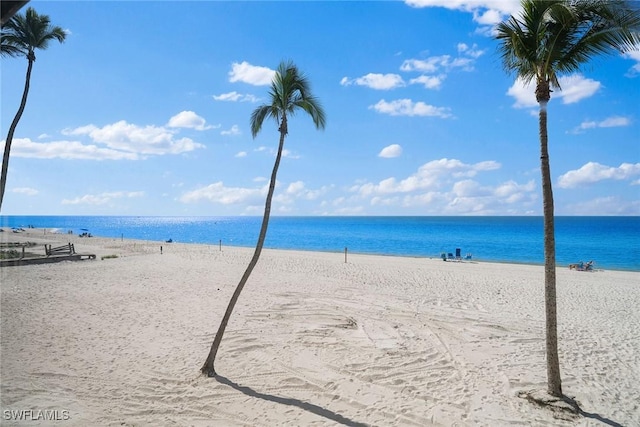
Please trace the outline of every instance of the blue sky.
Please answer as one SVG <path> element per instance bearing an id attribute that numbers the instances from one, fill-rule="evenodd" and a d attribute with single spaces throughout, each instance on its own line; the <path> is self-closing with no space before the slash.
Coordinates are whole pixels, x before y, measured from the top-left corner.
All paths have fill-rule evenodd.
<path id="1" fill-rule="evenodd" d="M 272 211 L 273 215 L 542 215 L 537 110 L 532 87 L 525 87 L 503 71 L 495 42 L 491 37 L 492 25 L 519 11 L 517 0 L 414 0 L 375 2 L 186 2 L 30 1 L 29 5 L 69 32 L 66 42 L 37 53 L 27 105 L 14 137 L 3 215 L 261 215 L 279 136 L 275 122 L 268 121 L 254 140 L 249 129 L 250 113 L 267 99 L 271 75 L 282 60 L 291 60 L 307 75 L 327 114 L 327 129 L 318 132 L 307 115 L 298 114 L 291 120 Z M 553 92 L 549 108 L 549 140 L 556 215 L 640 215 L 640 53 L 597 57 L 579 73 L 561 77 L 562 91 Z M 25 58 L 2 58 L 2 142 L 19 104 L 27 65 Z"/>

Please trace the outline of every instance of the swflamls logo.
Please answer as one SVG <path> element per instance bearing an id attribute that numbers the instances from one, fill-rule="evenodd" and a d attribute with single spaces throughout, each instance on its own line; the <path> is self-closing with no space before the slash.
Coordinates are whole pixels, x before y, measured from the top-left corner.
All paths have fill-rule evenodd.
<path id="1" fill-rule="evenodd" d="M 3 411 L 3 419 L 7 421 L 65 421 L 71 419 L 69 410 L 41 410 L 29 409 L 13 410 L 7 409 Z"/>

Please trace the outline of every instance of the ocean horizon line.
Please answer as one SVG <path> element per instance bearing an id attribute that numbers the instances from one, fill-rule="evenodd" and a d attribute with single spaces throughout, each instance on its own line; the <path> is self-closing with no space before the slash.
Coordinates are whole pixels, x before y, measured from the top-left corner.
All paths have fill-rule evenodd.
<path id="1" fill-rule="evenodd" d="M 493 218 L 543 218 L 543 215 L 440 215 L 403 215 L 399 214 L 391 215 L 357 215 L 359 214 L 347 215 L 320 214 L 312 215 L 293 215 L 271 214 L 269 218 L 306 218 L 304 217 L 319 218 L 333 217 L 342 218 L 372 217 L 391 218 Z M 172 218 L 210 218 L 233 217 L 258 217 L 262 218 L 263 214 L 249 215 L 240 214 L 236 215 L 156 215 L 134 214 L 83 214 L 77 215 L 55 214 L 0 214 L 0 218 L 7 217 L 128 217 L 126 218 L 139 217 Z M 554 218 L 614 218 L 618 217 L 625 218 L 640 218 L 640 214 L 634 215 L 555 215 Z"/>
<path id="2" fill-rule="evenodd" d="M 518 263 L 540 265 L 544 263 L 544 246 L 543 217 L 536 216 L 315 216 L 274 215 L 270 219 L 265 248 L 329 252 L 340 251 L 347 247 L 350 253 L 432 258 L 458 251 L 464 256 L 471 253 L 472 259 L 493 262 Z M 90 233 L 95 236 L 158 241 L 170 240 L 181 243 L 223 244 L 231 246 L 255 247 L 263 216 L 90 216 L 80 215 L 72 216 L 47 216 L 0 216 L 0 226 L 46 228 L 74 234 Z M 555 222 L 556 262 L 560 265 L 595 260 L 597 268 L 640 271 L 640 243 L 636 236 L 640 235 L 640 216 L 557 216 Z"/>

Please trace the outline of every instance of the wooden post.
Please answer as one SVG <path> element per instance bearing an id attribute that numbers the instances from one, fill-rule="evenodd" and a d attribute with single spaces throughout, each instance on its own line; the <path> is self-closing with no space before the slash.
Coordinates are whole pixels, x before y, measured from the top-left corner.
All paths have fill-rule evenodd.
<path id="1" fill-rule="evenodd" d="M 22 246 L 22 254 L 21 258 L 24 258 L 25 256 L 25 246 Z"/>
<path id="2" fill-rule="evenodd" d="M 347 263 L 347 254 L 348 250 L 346 246 L 344 250 L 345 258 L 345 263 Z"/>
<path id="3" fill-rule="evenodd" d="M 221 240 L 219 240 L 219 249 L 221 252 Z"/>

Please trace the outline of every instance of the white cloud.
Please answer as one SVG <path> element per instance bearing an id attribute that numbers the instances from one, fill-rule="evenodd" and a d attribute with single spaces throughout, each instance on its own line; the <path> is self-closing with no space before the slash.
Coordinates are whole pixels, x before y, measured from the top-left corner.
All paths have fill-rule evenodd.
<path id="1" fill-rule="evenodd" d="M 551 102 L 555 98 L 560 98 L 563 104 L 571 104 L 592 96 L 600 89 L 601 83 L 578 74 L 558 78 L 562 89 L 552 93 Z M 508 90 L 507 94 L 517 100 L 513 106 L 516 108 L 527 108 L 539 106 L 535 96 L 535 82 L 533 81 L 526 84 L 519 77 Z"/>
<path id="2" fill-rule="evenodd" d="M 492 27 L 501 22 L 505 20 L 507 17 L 504 13 L 499 10 L 493 9 L 483 11 L 474 13 L 474 21 L 483 26 Z"/>
<path id="3" fill-rule="evenodd" d="M 429 7 L 442 7 L 455 10 L 460 10 L 472 13 L 475 21 L 483 25 L 495 25 L 509 16 L 518 13 L 521 9 L 519 0 L 404 0 L 410 6 L 418 8 Z"/>
<path id="4" fill-rule="evenodd" d="M 12 145 L 11 157 L 17 157 L 28 158 L 51 159 L 55 158 L 71 160 L 137 160 L 142 158 L 138 153 L 120 151 L 108 148 L 102 148 L 95 145 L 85 145 L 78 141 L 57 141 L 45 143 L 40 143 L 32 141 L 28 138 L 14 138 Z"/>
<path id="5" fill-rule="evenodd" d="M 253 204 L 262 202 L 268 191 L 268 185 L 258 188 L 227 187 L 220 181 L 198 189 L 183 194 L 179 201 L 186 203 L 193 203 L 203 200 L 224 205 Z"/>
<path id="6" fill-rule="evenodd" d="M 631 124 L 631 120 L 629 118 L 620 116 L 612 116 L 598 123 L 598 127 L 608 128 L 609 127 L 622 127 L 627 126 Z"/>
<path id="7" fill-rule="evenodd" d="M 560 176 L 558 180 L 559 187 L 564 188 L 574 188 L 580 186 L 594 183 L 605 180 L 631 180 L 636 177 L 640 176 L 640 163 L 633 164 L 629 163 L 624 163 L 617 167 L 612 167 L 593 162 L 589 162 L 577 170 L 570 171 Z"/>
<path id="8" fill-rule="evenodd" d="M 430 73 L 434 73 L 438 71 L 443 68 L 449 68 L 451 61 L 451 57 L 448 55 L 444 55 L 442 56 L 436 56 L 423 60 L 417 59 L 413 59 L 405 60 L 402 64 L 400 68 L 402 71 L 409 72 L 416 71 Z"/>
<path id="9" fill-rule="evenodd" d="M 20 188 L 15 188 L 11 190 L 11 192 L 19 194 L 23 194 L 29 196 L 34 196 L 40 193 L 39 192 L 39 191 L 35 189 L 27 187 L 18 187 Z"/>
<path id="10" fill-rule="evenodd" d="M 388 178 L 377 183 L 359 183 L 350 189 L 357 194 L 360 200 L 368 198 L 372 206 L 385 207 L 402 207 L 422 214 L 453 215 L 463 214 L 490 215 L 498 213 L 521 214 L 529 213 L 532 206 L 537 206 L 538 190 L 533 179 L 525 183 L 509 181 L 493 185 L 484 185 L 472 178 L 481 173 L 497 169 L 501 166 L 493 160 L 474 164 L 466 164 L 456 159 L 440 159 L 425 164 L 415 173 L 404 179 Z"/>
<path id="11" fill-rule="evenodd" d="M 535 85 L 531 83 L 525 84 L 523 80 L 518 77 L 514 82 L 512 86 L 508 89 L 507 94 L 515 99 L 516 101 L 513 105 L 513 107 L 518 108 L 527 108 L 539 106 L 535 96 Z"/>
<path id="12" fill-rule="evenodd" d="M 233 62 L 231 71 L 229 73 L 229 82 L 242 82 L 259 86 L 270 85 L 275 75 L 275 71 L 265 67 L 252 65 L 245 61 L 238 63 Z"/>
<path id="13" fill-rule="evenodd" d="M 398 144 L 392 144 L 382 149 L 378 155 L 379 157 L 386 158 L 392 158 L 399 157 L 402 153 L 402 147 Z"/>
<path id="14" fill-rule="evenodd" d="M 409 81 L 410 84 L 419 84 L 423 85 L 427 89 L 436 89 L 440 88 L 445 78 L 445 75 L 436 76 L 432 76 L 422 75 Z"/>
<path id="15" fill-rule="evenodd" d="M 634 77 L 640 74 L 640 50 L 635 50 L 627 52 L 623 55 L 623 56 L 634 61 L 635 61 L 635 63 L 629 70 L 626 75 L 628 77 Z"/>
<path id="16" fill-rule="evenodd" d="M 597 128 L 622 127 L 628 126 L 631 124 L 631 120 L 627 117 L 619 116 L 613 116 L 598 122 L 594 121 L 587 121 L 583 122 L 571 132 L 573 133 L 583 133 L 585 130 Z"/>
<path id="17" fill-rule="evenodd" d="M 100 128 L 93 125 L 89 125 L 73 129 L 66 129 L 62 134 L 71 135 L 87 135 L 96 143 L 103 144 L 113 150 L 117 150 L 129 153 L 152 155 L 178 154 L 205 147 L 188 138 L 175 139 L 175 133 L 165 128 L 152 125 L 141 127 L 122 120 Z"/>
<path id="18" fill-rule="evenodd" d="M 453 178 L 460 179 L 473 177 L 479 172 L 494 170 L 498 169 L 502 166 L 494 161 L 487 161 L 474 164 L 466 164 L 458 160 L 445 158 L 426 163 L 419 168 L 417 172 L 399 181 L 394 177 L 387 178 L 375 184 L 369 182 L 357 184 L 351 187 L 350 191 L 358 193 L 363 196 L 384 195 L 398 193 L 407 193 L 425 190 L 434 190 L 442 186 L 444 180 Z"/>
<path id="19" fill-rule="evenodd" d="M 243 158 L 247 156 L 247 152 L 243 151 L 239 152 L 234 156 L 237 158 Z"/>
<path id="20" fill-rule="evenodd" d="M 250 94 L 241 94 L 235 91 L 219 95 L 213 95 L 213 99 L 217 101 L 222 101 L 243 102 L 256 102 L 260 99 L 255 96 Z"/>
<path id="21" fill-rule="evenodd" d="M 485 51 L 478 48 L 476 44 L 470 46 L 465 43 L 458 43 L 457 48 L 459 56 L 443 55 L 420 59 L 413 58 L 404 60 L 400 66 L 400 70 L 404 72 L 419 72 L 424 75 L 409 80 L 409 84 L 419 84 L 428 89 L 435 89 L 440 87 L 442 83 L 446 78 L 446 72 L 450 72 L 454 70 L 473 71 L 476 59 L 483 55 Z M 392 73 L 383 74 L 377 73 L 370 73 L 361 77 L 353 79 L 346 77 L 341 78 L 340 84 L 344 86 L 353 85 L 353 84 L 367 87 L 378 90 L 388 90 L 406 86 L 406 82 L 400 75 Z"/>
<path id="22" fill-rule="evenodd" d="M 596 215 L 614 215 L 627 216 L 629 215 L 636 216 L 640 215 L 640 200 L 634 200 L 628 201 L 616 196 L 607 196 L 568 205 L 564 210 L 563 215 L 585 215 L 589 216 Z"/>
<path id="23" fill-rule="evenodd" d="M 559 78 L 559 82 L 562 89 L 560 93 L 564 104 L 571 104 L 592 96 L 601 88 L 601 82 L 586 78 L 579 74 L 574 74 L 569 76 Z"/>
<path id="24" fill-rule="evenodd" d="M 298 181 L 291 183 L 287 188 L 286 193 L 289 194 L 297 194 L 301 192 L 305 189 L 305 185 L 303 181 Z"/>
<path id="25" fill-rule="evenodd" d="M 199 130 L 208 130 L 214 127 L 206 125 L 205 119 L 199 116 L 193 111 L 183 111 L 170 118 L 167 126 L 177 128 L 189 128 Z"/>
<path id="26" fill-rule="evenodd" d="M 464 43 L 459 43 L 457 46 L 458 53 L 463 56 L 453 57 L 449 55 L 434 56 L 424 59 L 407 59 L 400 65 L 400 70 L 406 72 L 417 72 L 424 73 L 420 76 L 409 80 L 409 84 L 418 84 L 422 85 L 427 89 L 438 89 L 447 77 L 446 73 L 458 70 L 469 72 L 474 70 L 475 60 L 484 54 L 484 51 L 478 49 L 477 45 L 470 46 Z"/>
<path id="27" fill-rule="evenodd" d="M 477 181 L 470 179 L 466 179 L 454 183 L 451 193 L 458 198 L 466 198 L 482 196 L 485 197 L 490 195 L 495 191 L 491 187 L 485 186 L 481 186 Z"/>
<path id="28" fill-rule="evenodd" d="M 228 135 L 233 136 L 240 135 L 241 133 L 239 126 L 234 124 L 230 129 L 221 131 L 220 134 L 223 135 Z"/>
<path id="29" fill-rule="evenodd" d="M 295 210 L 292 206 L 298 200 L 305 200 L 309 201 L 316 200 L 329 191 L 334 186 L 325 186 L 314 190 L 308 189 L 303 181 L 297 181 L 289 184 L 285 191 L 274 196 L 274 201 L 281 206 L 277 208 L 284 212 L 283 208 L 286 209 L 286 212 L 291 212 Z M 288 205 L 286 208 L 281 205 Z"/>
<path id="30" fill-rule="evenodd" d="M 289 150 L 287 149 L 283 149 L 282 152 L 282 157 L 286 158 L 295 159 L 299 159 L 301 156 L 297 154 L 295 154 Z M 272 154 L 275 155 L 278 153 L 274 149 Z"/>
<path id="31" fill-rule="evenodd" d="M 457 69 L 468 72 L 474 70 L 475 59 L 482 55 L 484 52 L 477 49 L 475 45 L 471 48 L 464 44 L 458 44 L 458 51 L 468 56 L 466 57 L 453 57 L 449 55 L 434 56 L 426 59 L 410 59 L 403 61 L 399 70 L 406 72 L 412 72 L 414 71 L 433 74 L 442 71 L 451 71 Z"/>
<path id="32" fill-rule="evenodd" d="M 297 181 L 289 184 L 284 192 L 274 197 L 274 201 L 280 204 L 292 205 L 295 201 L 297 199 L 304 197 L 308 190 L 306 189 L 303 181 Z"/>
<path id="33" fill-rule="evenodd" d="M 533 180 L 528 181 L 526 184 L 519 184 L 512 180 L 501 184 L 494 189 L 493 194 L 507 203 L 512 203 L 521 202 L 526 196 L 529 193 L 535 192 L 537 189 Z"/>
<path id="34" fill-rule="evenodd" d="M 427 116 L 444 118 L 448 118 L 452 116 L 449 108 L 432 106 L 421 102 L 414 102 L 409 99 L 401 99 L 388 102 L 384 99 L 373 105 L 369 106 L 369 109 L 373 109 L 380 113 L 395 116 Z"/>
<path id="35" fill-rule="evenodd" d="M 62 140 L 46 142 L 35 142 L 28 138 L 15 138 L 12 145 L 12 156 L 28 158 L 36 158 L 49 159 L 54 158 L 80 160 L 140 160 L 152 155 L 158 155 L 179 154 L 205 147 L 189 138 L 176 138 L 177 130 L 173 130 L 160 126 L 138 126 L 122 120 L 112 124 L 106 125 L 101 128 L 91 124 L 72 129 L 63 129 L 62 134 L 68 136 L 85 136 L 91 139 L 89 143 L 77 140 Z M 209 128 L 202 119 L 194 113 L 189 111 L 183 111 L 170 119 L 168 126 L 177 127 L 186 127 L 203 130 Z"/>
<path id="36" fill-rule="evenodd" d="M 128 198 L 135 198 L 144 196 L 144 192 L 139 191 L 135 192 L 126 192 L 121 191 L 117 192 L 105 192 L 100 194 L 94 195 L 90 195 L 90 194 L 75 198 L 76 199 L 64 199 L 61 204 L 68 205 L 79 205 L 83 204 L 88 205 L 102 205 L 107 204 L 111 202 L 115 199 Z"/>
<path id="37" fill-rule="evenodd" d="M 340 81 L 341 85 L 349 85 L 354 84 L 367 87 L 378 90 L 388 90 L 404 86 L 405 84 L 401 76 L 394 74 L 382 74 L 370 73 L 366 75 L 355 79 L 349 79 L 345 77 Z"/>
<path id="38" fill-rule="evenodd" d="M 478 48 L 477 44 L 472 44 L 474 45 L 470 46 L 465 43 L 458 43 L 457 48 L 459 53 L 460 53 L 464 54 L 473 58 L 478 58 L 486 52 L 483 50 L 478 49 Z"/>

